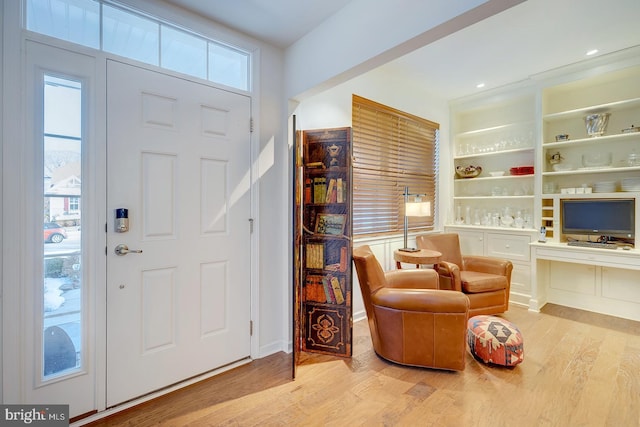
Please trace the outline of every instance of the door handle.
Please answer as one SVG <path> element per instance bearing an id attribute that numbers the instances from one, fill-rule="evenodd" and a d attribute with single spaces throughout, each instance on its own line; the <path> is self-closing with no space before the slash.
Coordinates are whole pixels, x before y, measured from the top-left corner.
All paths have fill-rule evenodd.
<path id="1" fill-rule="evenodd" d="M 123 256 L 129 253 L 141 253 L 144 251 L 140 250 L 130 250 L 127 245 L 123 244 L 120 244 L 116 246 L 114 250 L 115 254 L 119 256 Z"/>

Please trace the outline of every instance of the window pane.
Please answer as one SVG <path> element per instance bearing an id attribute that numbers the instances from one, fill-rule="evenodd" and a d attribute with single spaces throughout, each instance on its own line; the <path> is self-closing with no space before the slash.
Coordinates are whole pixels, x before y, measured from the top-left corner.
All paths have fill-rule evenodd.
<path id="1" fill-rule="evenodd" d="M 248 79 L 249 55 L 245 53 L 214 43 L 209 43 L 209 73 L 208 80 L 232 87 L 244 90 L 249 90 Z"/>
<path id="2" fill-rule="evenodd" d="M 128 12 L 110 6 L 104 5 L 103 10 L 103 50 L 132 59 L 155 65 L 159 65 L 158 55 L 159 33 L 159 24 L 153 21 Z"/>
<path id="3" fill-rule="evenodd" d="M 203 39 L 175 29 L 166 26 L 162 26 L 161 53 L 161 67 L 205 79 L 207 75 L 207 42 Z"/>
<path id="4" fill-rule="evenodd" d="M 431 217 L 410 217 L 408 225 L 411 230 L 432 230 L 434 223 L 436 200 L 437 154 L 438 124 L 394 109 L 354 95 L 352 108 L 353 146 L 354 161 L 353 166 L 353 235 L 396 233 L 402 231 L 404 223 L 404 202 L 403 193 L 406 185 L 410 194 L 423 194 L 422 200 L 431 202 Z"/>
<path id="5" fill-rule="evenodd" d="M 43 322 L 41 326 L 43 349 L 43 377 L 53 376 L 82 365 L 82 288 L 80 212 L 81 206 L 81 129 L 82 117 L 81 86 L 80 82 L 45 75 L 44 98 L 44 124 L 43 147 L 44 156 L 43 233 Z"/>
<path id="6" fill-rule="evenodd" d="M 208 80 L 245 91 L 250 90 L 250 54 L 241 51 L 163 24 L 156 20 L 139 15 L 133 12 L 106 4 L 102 5 L 102 17 L 100 15 L 100 3 L 96 0 L 27 0 L 27 28 L 32 31 L 91 47 L 132 59 Z M 100 45 L 100 24 L 102 18 L 102 45 Z"/>
<path id="7" fill-rule="evenodd" d="M 99 38 L 99 25 L 100 19 L 99 2 L 91 0 L 27 0 L 27 29 L 36 32 L 96 49 L 100 49 Z"/>

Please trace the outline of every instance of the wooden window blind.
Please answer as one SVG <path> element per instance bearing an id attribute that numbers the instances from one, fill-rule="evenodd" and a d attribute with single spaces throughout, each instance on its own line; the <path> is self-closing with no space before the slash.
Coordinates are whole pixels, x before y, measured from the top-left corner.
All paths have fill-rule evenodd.
<path id="1" fill-rule="evenodd" d="M 432 122 L 355 95 L 353 95 L 352 102 L 353 198 L 353 236 L 391 234 L 396 234 L 404 229 L 404 187 L 408 186 L 410 194 L 424 194 L 422 201 L 431 201 L 431 217 L 409 217 L 409 227 L 412 231 L 433 230 L 436 202 L 437 151 L 439 124 Z"/>

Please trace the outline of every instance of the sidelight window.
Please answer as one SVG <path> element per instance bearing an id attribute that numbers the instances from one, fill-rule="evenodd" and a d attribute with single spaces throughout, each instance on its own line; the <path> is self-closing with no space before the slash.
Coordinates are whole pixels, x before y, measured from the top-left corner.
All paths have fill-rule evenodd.
<path id="1" fill-rule="evenodd" d="M 80 82 L 45 74 L 44 78 L 43 109 L 43 166 L 44 172 L 43 195 L 43 255 L 42 330 L 42 376 L 46 379 L 66 373 L 82 366 L 83 344 L 82 297 L 83 289 L 81 229 L 82 169 L 81 155 L 82 147 L 82 87 Z"/>

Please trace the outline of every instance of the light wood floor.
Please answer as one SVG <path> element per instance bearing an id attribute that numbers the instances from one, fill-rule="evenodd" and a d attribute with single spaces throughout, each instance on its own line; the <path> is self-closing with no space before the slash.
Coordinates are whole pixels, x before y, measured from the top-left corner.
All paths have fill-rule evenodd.
<path id="1" fill-rule="evenodd" d="M 468 354 L 466 371 L 450 372 L 399 366 L 382 360 L 372 352 L 367 322 L 356 322 L 353 332 L 354 354 L 351 360 L 305 353 L 295 381 L 290 380 L 290 355 L 276 354 L 94 423 L 91 426 L 220 426 L 469 426 L 640 426 L 640 322 L 634 322 L 548 304 L 541 314 L 514 307 L 502 316 L 516 324 L 524 335 L 525 361 L 514 368 L 493 367 L 482 364 Z"/>

